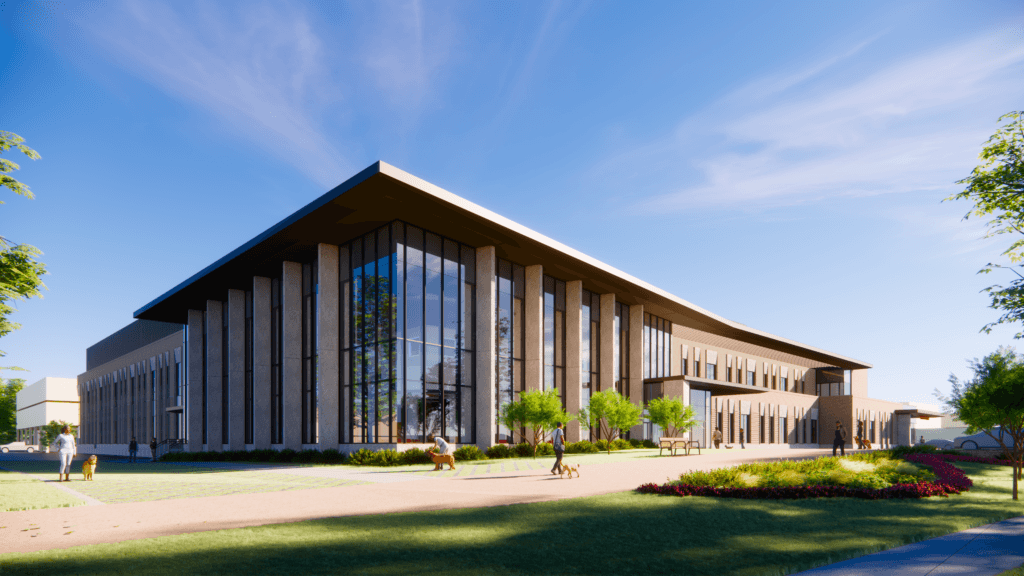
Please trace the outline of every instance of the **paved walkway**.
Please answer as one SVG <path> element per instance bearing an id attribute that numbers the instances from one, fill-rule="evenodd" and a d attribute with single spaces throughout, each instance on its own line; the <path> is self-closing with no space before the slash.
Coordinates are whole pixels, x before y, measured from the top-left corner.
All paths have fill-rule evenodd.
<path id="1" fill-rule="evenodd" d="M 419 471 L 362 470 L 349 467 L 278 467 L 273 472 L 360 481 L 359 485 L 278 492 L 8 512 L 0 514 L 0 553 L 37 551 L 214 530 L 292 522 L 331 517 L 481 507 L 538 502 L 627 491 L 647 482 L 661 482 L 688 470 L 717 468 L 755 460 L 817 457 L 829 451 L 784 449 L 717 452 L 672 458 L 644 458 L 582 466 L 582 477 L 569 481 L 547 473 L 553 458 L 540 458 L 524 466 L 466 476 L 447 476 Z M 994 575 L 1024 563 L 1024 516 L 800 573 L 815 576 L 908 575 L 971 574 L 981 576 Z M 75 482 L 57 485 L 74 492 Z"/>

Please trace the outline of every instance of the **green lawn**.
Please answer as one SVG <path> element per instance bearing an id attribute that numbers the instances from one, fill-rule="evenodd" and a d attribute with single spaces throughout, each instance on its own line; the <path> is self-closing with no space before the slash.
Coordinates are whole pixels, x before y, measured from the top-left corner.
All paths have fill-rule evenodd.
<path id="1" fill-rule="evenodd" d="M 46 508 L 77 506 L 85 504 L 82 500 L 49 484 L 22 474 L 0 470 L 0 511 L 11 511 Z"/>
<path id="2" fill-rule="evenodd" d="M 1004 572 L 998 576 L 1024 576 L 1024 565 L 1021 566 Z"/>
<path id="3" fill-rule="evenodd" d="M 376 574 L 433 573 L 498 574 L 644 574 L 743 575 L 784 574 L 1024 514 L 1024 503 L 1009 500 L 1010 468 L 966 463 L 963 467 L 976 483 L 974 489 L 959 496 L 918 500 L 827 499 L 794 501 L 766 501 L 638 495 L 632 492 L 554 502 L 475 509 L 325 519 L 289 524 L 201 533 L 25 554 L 0 555 L 0 573 L 35 574 L 294 574 L 327 573 Z"/>
<path id="4" fill-rule="evenodd" d="M 100 461 L 93 481 L 83 481 L 80 471 L 71 475 L 72 481 L 65 486 L 105 503 L 119 503 L 280 491 L 355 485 L 365 483 L 353 480 L 304 476 L 272 471 L 280 466 L 270 465 L 263 469 L 241 470 L 219 468 L 214 464 L 198 466 L 158 463 L 113 463 Z M 2 464 L 7 469 L 30 473 L 45 477 L 58 477 L 53 471 L 53 463 L 46 461 L 7 461 Z"/>

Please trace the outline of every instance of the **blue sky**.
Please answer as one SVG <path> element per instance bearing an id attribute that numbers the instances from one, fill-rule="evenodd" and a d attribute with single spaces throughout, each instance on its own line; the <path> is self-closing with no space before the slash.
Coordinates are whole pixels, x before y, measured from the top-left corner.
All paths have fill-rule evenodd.
<path id="1" fill-rule="evenodd" d="M 1024 12 L 1017 1 L 951 2 L 303 2 L 3 2 L 0 12 L 0 128 L 21 134 L 43 159 L 22 161 L 17 177 L 32 187 L 36 200 L 6 195 L 0 213 L 3 236 L 40 247 L 50 272 L 44 299 L 21 303 L 14 319 L 25 327 L 0 340 L 6 363 L 29 369 L 6 377 L 76 376 L 85 370 L 85 348 L 131 322 L 132 312 L 379 158 L 729 319 L 875 365 L 868 378 L 871 397 L 926 403 L 952 372 L 966 377 L 966 361 L 1013 342 L 1014 327 L 979 335 L 979 327 L 998 317 L 979 290 L 1002 277 L 975 275 L 984 263 L 998 260 L 1009 239 L 982 240 L 984 222 L 962 219 L 970 205 L 942 201 L 977 163 L 977 154 L 1003 113 L 1024 107 Z"/>

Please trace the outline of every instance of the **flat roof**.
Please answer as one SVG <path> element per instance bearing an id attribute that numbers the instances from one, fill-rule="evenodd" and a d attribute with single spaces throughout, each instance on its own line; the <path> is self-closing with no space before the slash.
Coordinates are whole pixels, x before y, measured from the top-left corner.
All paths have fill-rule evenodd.
<path id="1" fill-rule="evenodd" d="M 713 396 L 768 393 L 770 389 L 720 381 L 691 376 L 669 376 L 671 377 L 650 378 L 644 379 L 644 383 L 654 383 L 670 381 L 678 381 L 682 380 L 689 384 L 692 389 L 705 390 L 712 392 Z"/>
<path id="2" fill-rule="evenodd" d="M 510 220 L 384 162 L 378 161 L 136 311 L 135 318 L 185 324 L 188 309 L 205 310 L 206 300 L 227 300 L 227 289 L 251 289 L 253 276 L 279 277 L 282 261 L 310 262 L 315 258 L 317 243 L 341 245 L 394 220 L 400 220 L 472 246 L 495 246 L 498 257 L 526 265 L 542 264 L 546 274 L 567 280 L 582 280 L 585 289 L 599 293 L 615 293 L 618 300 L 629 305 L 643 304 L 646 311 L 677 324 L 788 353 L 827 365 L 848 369 L 871 368 L 870 364 L 757 330 L 721 317 Z"/>

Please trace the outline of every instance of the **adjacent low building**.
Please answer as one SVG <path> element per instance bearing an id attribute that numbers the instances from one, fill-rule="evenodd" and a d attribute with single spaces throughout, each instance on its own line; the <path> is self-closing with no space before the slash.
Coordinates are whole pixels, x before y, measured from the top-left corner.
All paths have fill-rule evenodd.
<path id="1" fill-rule="evenodd" d="M 64 422 L 76 426 L 80 425 L 79 414 L 79 398 L 77 380 L 72 378 L 46 377 L 38 381 L 26 386 L 16 394 L 16 439 L 31 445 L 38 445 L 42 440 L 42 428 L 51 421 Z"/>
<path id="2" fill-rule="evenodd" d="M 135 318 L 182 329 L 181 335 L 168 333 L 166 343 L 137 353 L 120 349 L 117 361 L 94 367 L 80 377 L 86 442 L 124 441 L 132 433 L 184 439 L 189 450 L 398 448 L 429 442 L 437 435 L 457 444 L 491 445 L 516 439 L 499 421 L 501 406 L 528 390 L 556 390 L 568 411 L 577 412 L 594 392 L 615 389 L 638 404 L 663 395 L 679 396 L 696 407 L 700 422 L 692 436 L 706 446 L 717 427 L 727 443 L 738 443 L 741 430 L 747 445 L 831 445 L 835 422 L 877 444 L 896 441 L 895 414 L 901 405 L 867 397 L 870 364 L 732 322 L 389 165 L 379 161 L 138 310 Z M 661 432 L 648 423 L 629 431 L 633 438 L 656 438 Z M 590 435 L 573 422 L 567 427 L 570 442 Z M 142 415 L 129 398 L 146 398 Z M 161 420 L 159 414 L 177 414 L 179 419 Z"/>

